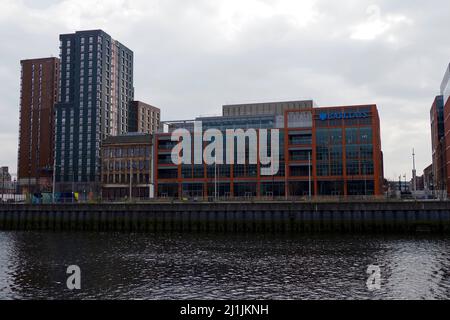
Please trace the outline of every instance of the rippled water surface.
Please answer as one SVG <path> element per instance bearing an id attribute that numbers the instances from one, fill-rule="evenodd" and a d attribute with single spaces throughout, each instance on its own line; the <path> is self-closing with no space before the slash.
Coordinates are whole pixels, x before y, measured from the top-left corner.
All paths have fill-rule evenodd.
<path id="1" fill-rule="evenodd" d="M 74 233 L 42 233 L 0 232 L 0 299 L 27 299 L 31 298 L 62 299 L 450 299 L 450 238 L 428 236 L 412 238 L 405 237 L 340 236 L 289 237 L 285 236 L 187 235 L 108 234 Z M 66 288 L 66 268 L 70 265 L 79 265 L 82 273 L 82 290 L 74 292 Z M 366 272 L 369 265 L 378 265 L 381 269 L 381 289 L 369 292 L 366 285 L 368 276 Z"/>

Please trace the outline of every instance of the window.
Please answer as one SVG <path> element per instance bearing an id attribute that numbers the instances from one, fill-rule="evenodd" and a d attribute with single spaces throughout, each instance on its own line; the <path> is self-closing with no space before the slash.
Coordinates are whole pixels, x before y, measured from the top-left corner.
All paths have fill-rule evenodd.
<path id="1" fill-rule="evenodd" d="M 334 147 L 330 147 L 330 160 L 333 161 L 341 161 L 342 159 L 342 147 L 340 146 L 332 146 Z"/>
<path id="2" fill-rule="evenodd" d="M 178 177 L 178 169 L 174 168 L 176 169 L 159 169 L 158 172 L 158 178 L 163 179 L 173 179 Z"/>
<path id="3" fill-rule="evenodd" d="M 342 130 L 340 129 L 331 129 L 333 130 L 329 130 L 330 142 L 330 144 L 342 144 Z"/>
<path id="4" fill-rule="evenodd" d="M 335 176 L 341 176 L 343 173 L 343 167 L 342 162 L 332 162 L 330 166 L 330 175 Z"/>
<path id="5" fill-rule="evenodd" d="M 321 146 L 316 148 L 316 153 L 317 159 L 318 161 L 325 160 L 323 161 L 329 160 L 329 148 L 327 147 L 321 147 Z"/>
<path id="6" fill-rule="evenodd" d="M 345 130 L 346 140 L 346 144 L 354 144 L 358 143 L 358 128 L 346 128 Z"/>
<path id="7" fill-rule="evenodd" d="M 319 163 L 317 166 L 317 175 L 320 176 L 328 176 L 329 174 L 329 167 L 328 163 Z"/>
<path id="8" fill-rule="evenodd" d="M 347 145 L 346 148 L 346 158 L 349 159 L 358 159 L 359 157 L 359 149 L 360 149 L 358 145 Z"/>
<path id="9" fill-rule="evenodd" d="M 371 145 L 361 145 L 360 148 L 361 158 L 364 159 L 373 159 L 373 146 Z"/>
<path id="10" fill-rule="evenodd" d="M 364 160 L 366 161 L 361 161 L 361 174 L 366 175 L 373 175 L 374 173 L 374 168 L 373 161 L 369 160 Z"/>
<path id="11" fill-rule="evenodd" d="M 364 144 L 371 143 L 372 143 L 372 129 L 370 128 L 360 128 L 360 143 Z"/>
<path id="12" fill-rule="evenodd" d="M 318 129 L 316 132 L 316 143 L 319 145 L 327 145 L 328 143 L 328 134 L 327 130 L 322 130 Z"/>
<path id="13" fill-rule="evenodd" d="M 346 169 L 347 175 L 358 175 L 360 174 L 359 167 L 359 161 L 355 160 L 347 160 Z"/>
<path id="14" fill-rule="evenodd" d="M 310 173 L 312 176 L 312 169 L 311 167 L 309 171 L 307 164 L 306 166 L 291 166 L 290 169 L 290 175 L 293 176 L 298 177 L 302 177 L 309 176 Z"/>
<path id="15" fill-rule="evenodd" d="M 294 135 L 290 135 L 289 138 L 289 143 L 291 144 L 304 145 L 308 145 L 312 144 L 312 135 L 310 134 L 298 134 Z"/>

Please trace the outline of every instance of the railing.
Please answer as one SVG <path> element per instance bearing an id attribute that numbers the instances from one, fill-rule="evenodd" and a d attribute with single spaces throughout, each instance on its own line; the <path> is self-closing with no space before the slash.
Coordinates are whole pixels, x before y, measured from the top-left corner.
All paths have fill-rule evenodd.
<path id="1" fill-rule="evenodd" d="M 196 196 L 170 197 L 167 196 L 149 199 L 142 198 L 140 199 L 133 198 L 131 202 L 138 203 L 165 203 L 180 202 L 193 203 L 197 202 L 201 203 L 216 202 L 288 202 L 334 202 L 397 202 L 402 200 L 397 199 L 388 198 L 385 196 L 312 196 L 311 198 L 308 196 L 292 196 L 288 197 L 282 196 L 263 196 L 259 197 L 251 196 L 234 197 L 226 196 L 216 196 L 200 197 Z M 122 199 L 107 201 L 111 203 L 117 203 L 124 202 Z M 403 200 L 404 201 L 412 201 L 410 200 Z"/>
<path id="2" fill-rule="evenodd" d="M 224 203 L 244 202 L 248 203 L 255 202 L 281 202 L 292 202 L 305 203 L 312 202 L 316 203 L 343 202 L 394 202 L 429 201 L 448 201 L 443 199 L 430 199 L 426 200 L 418 199 L 401 199 L 383 196 L 311 196 L 272 196 L 268 195 L 258 197 L 249 195 L 237 197 L 232 197 L 225 195 L 203 197 L 201 196 L 186 196 L 180 197 L 170 197 L 168 196 L 152 198 L 142 197 L 133 197 L 130 199 L 126 197 L 111 199 L 106 198 L 84 199 L 61 201 L 57 201 L 57 203 L 90 204 L 109 204 L 132 203 L 203 203 L 219 202 Z M 32 201 L 24 195 L 14 195 L 6 197 L 6 194 L 3 200 L 0 196 L 0 205 L 13 203 L 24 204 L 49 204 L 53 201 Z"/>
<path id="3" fill-rule="evenodd" d="M 21 203 L 25 202 L 26 198 L 26 196 L 21 194 L 0 194 L 0 205 L 6 203 Z"/>

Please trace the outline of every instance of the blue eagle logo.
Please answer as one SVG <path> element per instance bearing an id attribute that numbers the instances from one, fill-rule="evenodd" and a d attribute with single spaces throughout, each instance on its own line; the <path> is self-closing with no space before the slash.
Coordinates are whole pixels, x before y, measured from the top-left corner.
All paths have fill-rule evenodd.
<path id="1" fill-rule="evenodd" d="M 319 116 L 321 121 L 323 121 L 327 120 L 328 116 L 328 114 L 326 113 L 320 113 L 320 114 Z"/>

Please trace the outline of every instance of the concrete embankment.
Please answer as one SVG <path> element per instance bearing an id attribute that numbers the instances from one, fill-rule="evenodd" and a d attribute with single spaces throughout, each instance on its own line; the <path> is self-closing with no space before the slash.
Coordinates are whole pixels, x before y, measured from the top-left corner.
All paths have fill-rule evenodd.
<path id="1" fill-rule="evenodd" d="M 0 205 L 0 230 L 88 231 L 159 232 L 211 232 L 268 233 L 306 233 L 333 232 L 356 233 L 360 232 L 403 233 L 429 232 L 450 234 L 450 202 L 345 202 L 309 203 L 275 202 L 177 203 L 155 203 L 141 204 L 89 204 L 37 205 L 10 204 Z"/>

